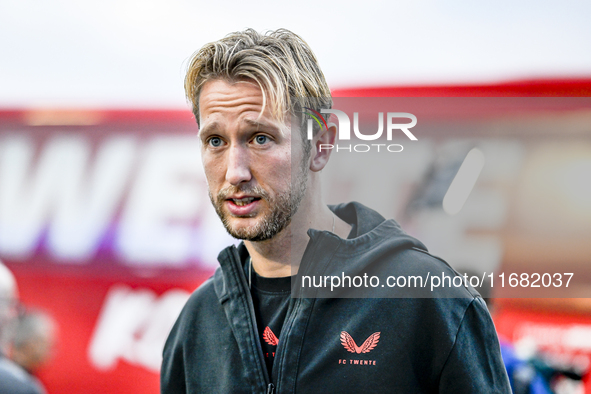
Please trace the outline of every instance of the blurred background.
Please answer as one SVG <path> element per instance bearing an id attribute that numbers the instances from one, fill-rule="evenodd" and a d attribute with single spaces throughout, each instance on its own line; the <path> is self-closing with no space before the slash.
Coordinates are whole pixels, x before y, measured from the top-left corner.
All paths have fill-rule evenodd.
<path id="1" fill-rule="evenodd" d="M 480 290 L 488 297 L 516 392 L 590 393 L 591 335 L 591 269 L 591 83 L 591 4 L 583 1 L 501 1 L 497 2 L 437 1 L 300 2 L 284 7 L 273 1 L 212 3 L 166 0 L 84 2 L 69 0 L 1 0 L 0 11 L 0 258 L 17 279 L 21 307 L 8 332 L 22 331 L 24 335 L 11 335 L 4 354 L 18 361 L 36 348 L 36 363 L 22 365 L 52 393 L 157 393 L 162 346 L 169 330 L 190 292 L 214 272 L 218 251 L 234 241 L 225 234 L 207 198 L 194 122 L 182 88 L 187 58 L 204 44 L 237 30 L 289 28 L 300 35 L 312 46 L 336 97 L 406 97 L 392 104 L 399 112 L 417 112 L 416 146 L 404 140 L 404 153 L 378 157 L 390 161 L 376 177 L 353 178 L 358 159 L 339 152 L 327 170 L 329 203 L 355 198 L 400 221 L 406 229 L 460 271 L 474 273 L 575 272 L 576 286 L 555 294 L 532 297 L 516 288 Z M 459 211 L 443 207 L 450 185 L 474 148 L 484 157 L 484 164 Z M 368 131 L 376 127 L 375 110 L 371 107 L 361 121 Z"/>

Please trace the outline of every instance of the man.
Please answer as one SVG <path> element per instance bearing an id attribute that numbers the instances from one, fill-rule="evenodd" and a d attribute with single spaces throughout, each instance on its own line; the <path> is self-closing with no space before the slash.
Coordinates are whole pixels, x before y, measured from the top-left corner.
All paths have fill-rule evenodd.
<path id="1" fill-rule="evenodd" d="M 510 389 L 500 354 L 494 327 L 482 299 L 473 290 L 463 287 L 439 297 L 413 298 L 375 298 L 392 296 L 383 291 L 356 294 L 373 298 L 313 298 L 314 292 L 301 292 L 303 274 L 423 274 L 428 271 L 457 275 L 447 264 L 429 255 L 422 243 L 404 233 L 396 223 L 355 202 L 329 208 L 322 202 L 319 173 L 328 162 L 330 151 L 318 149 L 321 144 L 333 144 L 337 127 L 329 123 L 317 128 L 310 142 L 302 132 L 306 120 L 302 109 L 320 110 L 332 107 L 329 90 L 315 57 L 303 39 L 284 29 L 263 36 L 249 29 L 205 46 L 193 56 L 184 85 L 199 127 L 203 162 L 212 203 L 230 235 L 245 241 L 238 247 L 229 247 L 219 254 L 220 267 L 214 276 L 193 293 L 173 328 L 164 349 L 161 382 L 162 393 L 270 393 L 366 392 L 387 393 L 447 392 L 452 393 L 510 393 Z M 292 298 L 291 275 L 295 286 Z"/>
<path id="2" fill-rule="evenodd" d="M 5 343 L 10 335 L 8 331 L 16 315 L 17 294 L 18 294 L 16 282 L 12 272 L 0 261 L 0 394 L 40 394 L 45 392 L 40 383 L 19 366 L 5 357 L 4 352 L 6 347 Z"/>
<path id="3" fill-rule="evenodd" d="M 50 359 L 55 340 L 56 330 L 55 322 L 51 316 L 41 311 L 28 311 L 19 316 L 16 326 L 15 332 L 12 338 L 12 346 L 11 359 L 31 375 L 34 376 L 35 372 Z"/>

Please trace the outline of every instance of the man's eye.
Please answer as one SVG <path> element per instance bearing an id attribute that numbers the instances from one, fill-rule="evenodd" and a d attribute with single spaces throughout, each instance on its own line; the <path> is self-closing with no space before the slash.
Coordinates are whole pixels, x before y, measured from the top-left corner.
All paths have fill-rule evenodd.
<path id="1" fill-rule="evenodd" d="M 208 140 L 209 145 L 213 147 L 218 147 L 222 145 L 222 141 L 221 138 L 217 137 L 213 137 Z"/>
<path id="2" fill-rule="evenodd" d="M 258 135 L 255 137 L 255 141 L 256 143 L 261 145 L 266 143 L 267 141 L 268 143 L 268 137 L 264 135 Z"/>

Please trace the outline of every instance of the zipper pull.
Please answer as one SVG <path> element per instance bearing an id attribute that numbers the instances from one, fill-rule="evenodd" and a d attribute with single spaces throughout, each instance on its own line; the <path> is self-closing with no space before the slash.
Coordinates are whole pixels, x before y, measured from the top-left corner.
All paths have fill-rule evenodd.
<path id="1" fill-rule="evenodd" d="M 271 383 L 270 383 L 267 388 L 267 394 L 273 394 L 275 393 L 275 389 L 273 384 Z"/>

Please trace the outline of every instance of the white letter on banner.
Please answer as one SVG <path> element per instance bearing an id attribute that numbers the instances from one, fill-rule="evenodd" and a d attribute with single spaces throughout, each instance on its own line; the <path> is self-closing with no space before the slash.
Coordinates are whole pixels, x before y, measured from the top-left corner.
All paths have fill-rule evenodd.
<path id="1" fill-rule="evenodd" d="M 167 337 L 182 308 L 188 299 L 190 294 L 182 289 L 172 289 L 158 297 L 150 289 L 139 289 L 133 290 L 125 285 L 115 285 L 108 292 L 89 346 L 88 354 L 91 364 L 101 370 L 107 370 L 115 367 L 120 358 L 130 363 L 142 366 L 154 372 L 159 372 L 162 360 L 162 351 Z"/>
<path id="2" fill-rule="evenodd" d="M 58 202 L 59 206 L 53 219 L 50 223 L 48 238 L 48 245 L 54 254 L 63 259 L 79 260 L 95 252 L 101 238 L 114 217 L 116 208 L 126 184 L 135 157 L 137 142 L 131 136 L 121 136 L 108 139 L 100 145 L 95 161 L 89 166 L 85 165 L 80 168 L 80 172 L 73 182 L 68 183 L 61 191 L 62 195 Z"/>
<path id="3" fill-rule="evenodd" d="M 202 205 L 206 203 L 207 188 L 201 169 L 198 141 L 196 137 L 186 136 L 156 137 L 146 145 L 142 154 L 144 159 L 124 209 L 116 242 L 117 251 L 131 264 L 152 264 L 165 263 L 181 265 L 190 259 L 194 240 L 195 222 L 203 209 Z"/>

